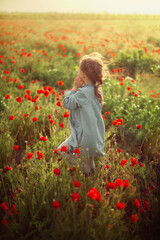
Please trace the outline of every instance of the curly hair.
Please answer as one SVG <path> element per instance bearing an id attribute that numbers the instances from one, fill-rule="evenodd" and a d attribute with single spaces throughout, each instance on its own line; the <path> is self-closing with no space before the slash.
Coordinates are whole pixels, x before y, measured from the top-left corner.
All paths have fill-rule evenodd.
<path id="1" fill-rule="evenodd" d="M 101 103 L 103 99 L 101 92 L 101 86 L 103 82 L 103 80 L 106 76 L 106 73 L 108 73 L 108 69 L 106 67 L 107 62 L 105 58 L 99 53 L 98 52 L 94 52 L 88 55 L 85 55 L 80 58 L 80 64 L 79 66 L 81 71 L 85 73 L 85 74 L 92 82 L 95 86 L 95 94 L 98 99 L 99 99 Z"/>

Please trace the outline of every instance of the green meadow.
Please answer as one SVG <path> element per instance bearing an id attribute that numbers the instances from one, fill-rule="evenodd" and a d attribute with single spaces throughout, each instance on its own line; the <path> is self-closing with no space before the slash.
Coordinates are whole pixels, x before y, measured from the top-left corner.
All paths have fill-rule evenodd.
<path id="1" fill-rule="evenodd" d="M 44 14 L 14 13 L 0 13 L 0 140 L 0 239 L 35 240 L 73 240 L 77 239 L 92 240 L 155 240 L 159 240 L 160 210 L 160 100 L 160 16 L 138 15 L 84 14 L 68 14 L 48 13 Z M 93 52 L 99 52 L 108 60 L 108 73 L 103 82 L 104 103 L 102 113 L 106 129 L 105 140 L 105 157 L 95 159 L 96 169 L 95 173 L 87 177 L 80 171 L 78 163 L 79 157 L 77 155 L 77 166 L 71 165 L 65 156 L 60 156 L 57 151 L 58 146 L 70 136 L 69 111 L 63 107 L 64 90 L 72 88 L 74 79 L 78 71 L 80 57 Z"/>

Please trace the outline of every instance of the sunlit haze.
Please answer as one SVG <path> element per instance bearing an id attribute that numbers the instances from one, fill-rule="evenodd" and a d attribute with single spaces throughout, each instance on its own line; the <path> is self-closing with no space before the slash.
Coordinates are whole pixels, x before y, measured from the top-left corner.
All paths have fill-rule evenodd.
<path id="1" fill-rule="evenodd" d="M 0 0 L 0 11 L 15 12 L 49 12 L 72 13 L 109 13 L 118 14 L 118 13 L 125 14 L 135 14 L 133 13 L 140 14 L 160 14 L 160 1 L 158 0 L 81 0 L 79 1 L 73 0 L 21 0 Z"/>

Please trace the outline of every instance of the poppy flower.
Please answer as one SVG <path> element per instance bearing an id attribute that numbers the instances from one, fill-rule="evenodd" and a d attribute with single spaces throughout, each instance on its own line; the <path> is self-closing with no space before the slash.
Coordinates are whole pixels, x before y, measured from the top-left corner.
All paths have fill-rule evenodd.
<path id="1" fill-rule="evenodd" d="M 21 99 L 22 101 L 21 97 L 17 97 L 19 98 L 16 98 L 16 101 L 20 103 L 21 103 Z"/>
<path id="2" fill-rule="evenodd" d="M 120 187 L 123 187 L 124 185 L 123 181 L 121 179 L 117 179 L 116 181 L 116 185 Z"/>
<path id="3" fill-rule="evenodd" d="M 8 209 L 7 204 L 4 202 L 3 201 L 0 205 L 0 209 L 1 207 L 3 211 L 9 210 Z"/>
<path id="4" fill-rule="evenodd" d="M 43 141 L 47 141 L 47 138 L 43 136 L 42 136 L 38 138 L 40 139 L 38 140 Z"/>
<path id="5" fill-rule="evenodd" d="M 50 123 L 53 124 L 55 124 L 55 121 L 51 119 L 50 118 Z"/>
<path id="6" fill-rule="evenodd" d="M 133 157 L 131 157 L 131 160 L 132 164 L 130 165 L 135 166 L 137 166 L 138 162 L 138 160 L 137 160 Z"/>
<path id="7" fill-rule="evenodd" d="M 31 90 L 26 90 L 26 92 L 29 96 L 31 94 Z"/>
<path id="8" fill-rule="evenodd" d="M 130 218 L 132 222 L 137 222 L 138 221 L 137 214 L 133 214 L 135 215 L 131 215 Z"/>
<path id="9" fill-rule="evenodd" d="M 55 167 L 54 172 L 56 175 L 60 175 L 60 171 L 57 167 L 56 169 Z"/>
<path id="10" fill-rule="evenodd" d="M 104 114 L 103 116 L 102 114 L 102 119 L 105 120 Z"/>
<path id="11" fill-rule="evenodd" d="M 38 118 L 34 117 L 32 118 L 33 122 L 37 122 L 38 120 Z"/>
<path id="12" fill-rule="evenodd" d="M 75 192 L 71 195 L 72 201 L 77 201 L 78 203 L 80 199 L 80 195 L 76 192 Z"/>
<path id="13" fill-rule="evenodd" d="M 56 201 L 52 201 L 52 207 L 56 208 L 57 209 L 61 207 L 61 203 L 55 200 Z"/>
<path id="14" fill-rule="evenodd" d="M 92 188 L 88 191 L 87 195 L 88 197 L 94 200 L 101 201 L 101 195 L 96 188 Z"/>
<path id="15" fill-rule="evenodd" d="M 106 165 L 105 168 L 108 168 L 106 169 L 110 168 L 110 165 Z"/>
<path id="16" fill-rule="evenodd" d="M 22 67 L 20 70 L 21 73 L 24 73 L 25 71 Z"/>
<path id="17" fill-rule="evenodd" d="M 10 99 L 10 95 L 8 94 L 6 94 L 5 99 Z"/>
<path id="18" fill-rule="evenodd" d="M 70 114 L 68 113 L 70 112 L 64 112 L 66 113 L 62 116 L 68 118 Z"/>
<path id="19" fill-rule="evenodd" d="M 77 181 L 74 181 L 74 186 L 76 187 L 80 187 L 81 185 L 81 183 Z"/>
<path id="20" fill-rule="evenodd" d="M 64 85 L 63 81 L 58 81 L 58 85 L 60 86 Z"/>
<path id="21" fill-rule="evenodd" d="M 35 110 L 38 111 L 38 106 L 35 106 Z"/>
<path id="22" fill-rule="evenodd" d="M 76 150 L 75 148 L 74 153 L 80 154 L 79 148 L 77 149 Z"/>
<path id="23" fill-rule="evenodd" d="M 135 127 L 137 127 L 137 129 L 141 129 L 143 127 L 139 124 Z"/>
<path id="24" fill-rule="evenodd" d="M 107 186 L 108 186 L 108 188 L 116 189 L 117 187 L 115 183 L 111 182 L 109 182 Z"/>
<path id="25" fill-rule="evenodd" d="M 20 85 L 17 87 L 20 89 L 24 89 L 24 86 Z"/>
<path id="26" fill-rule="evenodd" d="M 6 167 L 5 165 L 5 170 L 7 171 L 12 170 L 12 167 L 11 167 L 7 165 Z"/>
<path id="27" fill-rule="evenodd" d="M 125 204 L 122 202 L 118 202 L 117 204 L 116 202 L 116 206 L 119 210 L 123 210 L 125 208 Z"/>
<path id="28" fill-rule="evenodd" d="M 105 115 L 108 115 L 109 113 L 110 112 L 105 112 Z"/>
<path id="29" fill-rule="evenodd" d="M 43 159 L 44 158 L 44 154 L 40 151 L 38 151 L 36 152 L 38 157 L 36 158 L 39 159 Z"/>
<path id="30" fill-rule="evenodd" d="M 25 117 L 29 117 L 29 114 L 25 113 L 27 114 L 24 114 Z"/>
<path id="31" fill-rule="evenodd" d="M 134 201 L 134 205 L 137 209 L 138 208 L 141 206 L 140 202 L 138 198 L 137 197 Z"/>
<path id="32" fill-rule="evenodd" d="M 119 154 L 122 150 L 121 149 L 117 149 L 117 151 Z"/>
<path id="33" fill-rule="evenodd" d="M 18 214 L 15 204 L 11 204 L 11 210 L 10 208 L 11 212 L 12 213 L 13 213 L 17 215 Z"/>
<path id="34" fill-rule="evenodd" d="M 124 166 L 128 161 L 126 159 L 122 159 L 121 162 L 121 166 L 124 167 Z"/>
<path id="35" fill-rule="evenodd" d="M 30 152 L 27 154 L 27 159 L 30 160 L 33 156 L 34 154 Z"/>
<path id="36" fill-rule="evenodd" d="M 60 101 L 59 100 L 56 104 L 56 106 L 57 106 L 61 107 L 62 105 Z"/>
<path id="37" fill-rule="evenodd" d="M 14 120 L 14 116 L 12 114 L 9 118 L 9 120 Z"/>
<path id="38" fill-rule="evenodd" d="M 53 88 L 49 86 L 48 89 L 48 91 L 51 91 L 49 92 L 53 91 Z"/>
<path id="39" fill-rule="evenodd" d="M 60 150 L 62 152 L 67 152 L 67 147 L 66 146 L 62 146 Z"/>
<path id="40" fill-rule="evenodd" d="M 62 128 L 64 128 L 65 127 L 63 121 L 62 124 L 61 122 L 59 126 Z"/>
<path id="41" fill-rule="evenodd" d="M 19 146 L 18 145 L 14 145 L 14 150 L 18 150 L 19 148 Z"/>
<path id="42" fill-rule="evenodd" d="M 129 181 L 126 179 L 124 182 L 123 186 L 124 188 L 128 188 L 129 186 Z"/>
<path id="43" fill-rule="evenodd" d="M 50 93 L 48 93 L 50 92 L 46 90 L 45 92 L 44 90 L 44 96 L 47 97 L 48 97 Z"/>

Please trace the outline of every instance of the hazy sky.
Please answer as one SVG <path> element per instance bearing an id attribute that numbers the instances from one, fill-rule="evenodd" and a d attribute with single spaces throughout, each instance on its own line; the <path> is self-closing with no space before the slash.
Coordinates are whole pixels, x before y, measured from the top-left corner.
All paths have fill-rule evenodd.
<path id="1" fill-rule="evenodd" d="M 77 13 L 75 12 L 88 13 L 101 13 L 105 12 L 112 13 L 124 13 L 151 14 L 160 14 L 160 0 L 0 0 L 0 11 L 4 11 L 15 12 L 15 11 L 22 12 L 67 12 L 72 13 L 70 12 Z"/>

